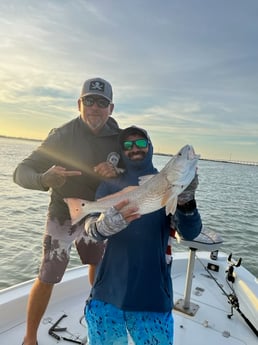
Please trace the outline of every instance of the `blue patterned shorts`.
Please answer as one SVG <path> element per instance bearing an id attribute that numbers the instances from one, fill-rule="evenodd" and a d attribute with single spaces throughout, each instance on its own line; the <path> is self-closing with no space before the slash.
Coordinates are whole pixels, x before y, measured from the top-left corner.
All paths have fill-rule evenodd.
<path id="1" fill-rule="evenodd" d="M 145 312 L 123 311 L 110 304 L 97 300 L 90 300 L 85 307 L 85 317 L 88 328 L 89 345 L 125 345 L 129 344 L 142 345 L 173 345 L 173 317 L 171 312 L 164 313 L 152 312 Z"/>

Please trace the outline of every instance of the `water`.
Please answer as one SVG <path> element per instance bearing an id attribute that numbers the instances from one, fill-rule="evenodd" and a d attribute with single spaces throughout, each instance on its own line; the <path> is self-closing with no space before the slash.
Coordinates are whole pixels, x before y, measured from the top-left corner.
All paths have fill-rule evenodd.
<path id="1" fill-rule="evenodd" d="M 12 174 L 17 164 L 31 152 L 39 143 L 35 141 L 20 140 L 4 138 L 0 138 L 0 160 L 1 164 L 0 175 L 0 188 L 1 192 L 0 205 L 0 215 L 1 219 L 0 232 L 0 289 L 2 289 L 35 277 L 37 273 L 41 255 L 41 242 L 49 197 L 49 193 L 24 189 L 13 183 Z M 258 166 L 252 166 L 200 160 L 199 165 L 199 186 L 196 197 L 204 225 L 220 233 L 224 241 L 221 249 L 229 254 L 232 252 L 235 259 L 242 257 L 244 266 L 258 278 L 257 256 L 258 248 L 257 238 L 258 226 L 258 201 L 257 197 L 258 183 Z M 154 156 L 155 167 L 161 169 L 170 158 L 165 156 Z M 69 268 L 80 264 L 76 251 L 73 247 Z M 175 243 L 172 250 L 179 251 L 186 249 Z"/>

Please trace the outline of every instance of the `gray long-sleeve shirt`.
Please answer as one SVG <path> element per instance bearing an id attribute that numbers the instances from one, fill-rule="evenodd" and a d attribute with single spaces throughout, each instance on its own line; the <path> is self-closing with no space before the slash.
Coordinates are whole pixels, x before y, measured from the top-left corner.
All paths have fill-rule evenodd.
<path id="1" fill-rule="evenodd" d="M 68 170 L 80 170 L 83 175 L 69 177 L 66 182 L 62 187 L 51 190 L 51 200 L 49 206 L 49 213 L 52 218 L 56 217 L 62 222 L 70 218 L 68 209 L 63 199 L 67 197 L 71 197 L 94 200 L 96 189 L 101 181 L 100 176 L 95 173 L 93 167 L 100 163 L 107 160 L 108 155 L 112 152 L 119 152 L 118 141 L 118 135 L 120 130 L 115 120 L 110 117 L 105 125 L 97 135 L 93 134 L 79 116 L 71 121 L 58 128 L 51 131 L 47 138 L 43 141 L 41 145 L 19 164 L 15 170 L 13 176 L 14 182 L 25 188 L 37 190 L 47 190 L 42 186 L 40 178 L 42 174 L 48 170 L 51 166 L 56 165 L 64 167 Z"/>

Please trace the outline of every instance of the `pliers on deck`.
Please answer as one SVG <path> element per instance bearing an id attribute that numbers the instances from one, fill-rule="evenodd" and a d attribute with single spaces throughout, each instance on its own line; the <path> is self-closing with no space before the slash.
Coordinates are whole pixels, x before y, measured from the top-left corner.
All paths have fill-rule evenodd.
<path id="1" fill-rule="evenodd" d="M 59 336 L 59 335 L 54 332 L 59 332 L 66 331 L 67 329 L 67 327 L 57 327 L 60 322 L 64 318 L 68 316 L 65 314 L 63 314 L 50 328 L 48 332 L 49 335 L 53 337 L 57 340 L 59 340 L 63 339 L 63 340 L 78 344 L 84 345 L 84 343 L 78 340 L 74 340 L 69 338 Z"/>

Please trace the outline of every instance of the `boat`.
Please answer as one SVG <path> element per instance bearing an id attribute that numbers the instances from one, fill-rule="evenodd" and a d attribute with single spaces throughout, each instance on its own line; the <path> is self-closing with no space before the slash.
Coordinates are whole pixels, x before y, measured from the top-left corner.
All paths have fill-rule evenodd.
<path id="1" fill-rule="evenodd" d="M 218 345 L 257 345 L 258 311 L 258 282 L 256 277 L 243 267 L 241 258 L 234 259 L 232 254 L 219 251 L 223 240 L 214 230 L 204 229 L 198 237 L 192 241 L 186 241 L 180 238 L 181 244 L 185 247 L 185 251 L 173 253 L 172 272 L 174 299 L 174 345 Z M 84 304 L 90 292 L 87 266 L 79 266 L 66 271 L 63 280 L 55 286 L 49 305 L 40 324 L 38 335 L 38 345 L 67 344 L 87 344 L 87 328 L 84 317 Z M 27 298 L 33 282 L 31 280 L 0 291 L 0 345 L 21 345 L 24 336 Z M 129 338 L 129 345 L 133 343 Z"/>

